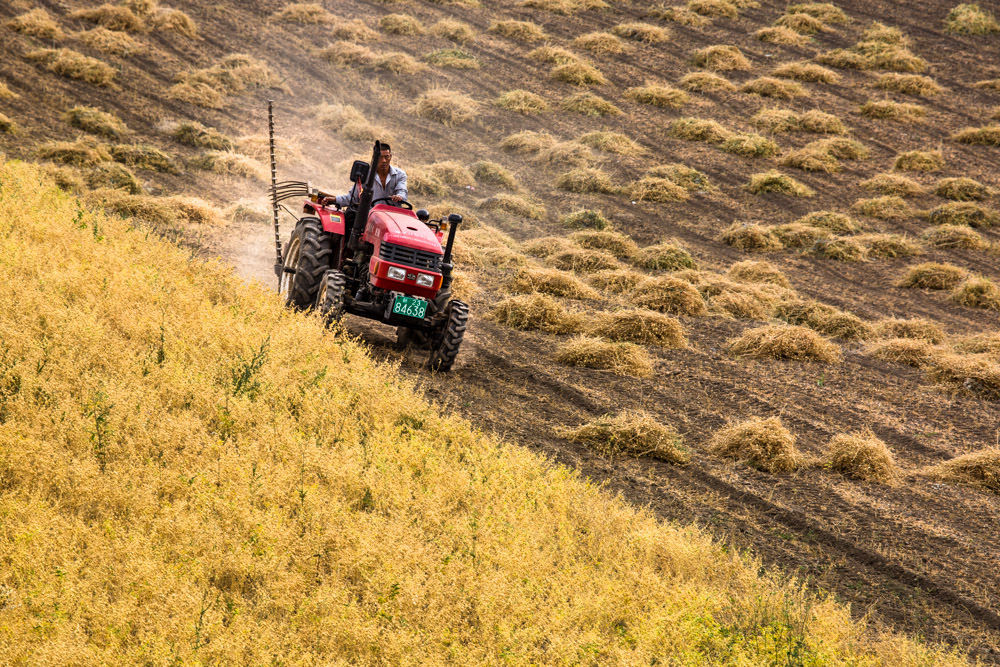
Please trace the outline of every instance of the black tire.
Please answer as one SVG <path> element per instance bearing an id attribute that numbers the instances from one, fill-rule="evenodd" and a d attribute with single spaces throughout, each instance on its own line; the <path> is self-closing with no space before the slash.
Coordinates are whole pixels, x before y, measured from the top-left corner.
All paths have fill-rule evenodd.
<path id="1" fill-rule="evenodd" d="M 283 268 L 291 269 L 292 273 L 283 271 L 278 291 L 285 296 L 287 305 L 300 309 L 306 309 L 313 306 L 316 301 L 321 279 L 326 271 L 331 267 L 334 257 L 334 235 L 323 231 L 321 221 L 317 218 L 307 217 L 299 220 L 284 248 L 283 257 Z"/>
<path id="2" fill-rule="evenodd" d="M 344 298 L 347 286 L 347 280 L 345 275 L 339 271 L 329 270 L 322 277 L 318 291 L 315 306 L 328 327 L 340 321 L 345 311 L 345 302 Z"/>
<path id="3" fill-rule="evenodd" d="M 439 338 L 432 347 L 429 363 L 430 370 L 442 372 L 450 371 L 457 357 L 467 326 L 469 311 L 468 307 L 464 302 L 457 300 L 451 300 L 445 308 L 445 322 Z"/>

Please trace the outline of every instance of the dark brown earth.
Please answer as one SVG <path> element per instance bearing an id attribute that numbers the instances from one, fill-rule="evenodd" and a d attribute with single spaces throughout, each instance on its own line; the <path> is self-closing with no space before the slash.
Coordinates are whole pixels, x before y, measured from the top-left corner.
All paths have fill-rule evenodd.
<path id="1" fill-rule="evenodd" d="M 985 125 L 1000 93 L 970 87 L 976 81 L 1000 76 L 1000 37 L 949 36 L 941 30 L 950 2 L 896 3 L 849 0 L 837 3 L 855 20 L 821 34 L 805 49 L 759 43 L 752 32 L 775 21 L 786 3 L 770 2 L 699 29 L 644 18 L 644 3 L 612 3 L 612 8 L 563 17 L 502 2 L 475 9 L 415 2 L 388 4 L 351 1 L 325 4 L 337 16 L 375 21 L 389 12 L 411 13 L 427 24 L 450 15 L 472 24 L 481 34 L 465 48 L 483 63 L 482 70 L 466 71 L 432 69 L 408 79 L 329 67 L 314 54 L 336 38 L 336 29 L 272 25 L 266 19 L 282 2 L 172 3 L 195 18 L 203 38 L 194 42 L 155 33 L 144 37 L 155 50 L 128 61 L 109 59 L 122 67 L 118 84 L 108 91 L 45 73 L 22 59 L 24 51 L 44 44 L 0 29 L 0 77 L 21 96 L 0 108 L 24 127 L 17 137 L 0 137 L 0 151 L 28 158 L 37 142 L 68 135 L 60 113 L 78 103 L 115 111 L 142 137 L 186 159 L 195 152 L 170 141 L 157 129 L 164 120 L 195 118 L 233 134 L 263 132 L 263 99 L 275 97 L 281 135 L 302 145 L 305 161 L 283 167 L 282 176 L 338 185 L 344 176 L 330 167 L 364 155 L 366 147 L 315 128 L 308 111 L 318 103 L 347 102 L 393 130 L 400 166 L 446 160 L 494 159 L 517 172 L 524 188 L 548 208 L 548 218 L 536 223 L 476 212 L 474 202 L 494 190 L 458 191 L 448 199 L 519 240 L 563 233 L 558 214 L 583 207 L 599 208 L 642 245 L 673 237 L 690 250 L 703 268 L 720 270 L 748 256 L 720 242 L 717 235 L 733 221 L 787 222 L 816 209 L 848 210 L 854 200 L 872 195 L 857 183 L 890 168 L 897 152 L 941 148 L 948 163 L 944 173 L 914 177 L 927 186 L 942 176 L 966 176 L 1000 187 L 1000 149 L 957 144 L 948 138 L 960 127 Z M 656 351 L 656 374 L 643 380 L 556 364 L 552 355 L 560 337 L 509 330 L 488 321 L 489 304 L 501 296 L 504 269 L 488 268 L 470 273 L 482 290 L 473 301 L 473 322 L 456 370 L 448 376 L 429 375 L 418 352 L 397 353 L 392 330 L 349 317 L 345 329 L 368 339 L 375 355 L 397 362 L 431 398 L 475 423 L 569 466 L 667 519 L 699 524 L 727 543 L 844 600 L 876 622 L 958 646 L 985 662 L 1000 662 L 1000 497 L 986 491 L 934 482 L 917 474 L 921 468 L 1000 442 L 1000 405 L 968 393 L 953 393 L 931 382 L 921 370 L 875 360 L 843 340 L 843 364 L 736 360 L 725 352 L 726 340 L 759 323 L 715 317 L 681 318 L 691 344 L 686 350 Z M 692 95 L 692 103 L 677 111 L 641 107 L 622 97 L 623 89 L 655 78 L 673 84 L 688 70 L 691 51 L 712 44 L 736 44 L 753 63 L 752 71 L 725 74 L 736 83 L 769 73 L 775 64 L 854 44 L 872 19 L 901 28 L 945 92 L 934 98 L 917 100 L 875 89 L 874 74 L 841 70 L 841 84 L 805 84 L 809 96 L 779 103 L 742 94 Z M 751 174 L 775 167 L 775 161 L 743 158 L 667 136 L 669 122 L 682 115 L 716 119 L 732 130 L 752 131 L 749 119 L 760 107 L 835 112 L 873 155 L 831 176 L 784 170 L 819 192 L 813 199 L 753 195 L 741 189 Z M 932 249 L 918 258 L 845 263 L 790 251 L 766 255 L 787 275 L 796 291 L 870 319 L 893 316 L 929 318 L 954 336 L 998 330 L 998 313 L 957 306 L 943 294 L 893 287 L 905 267 L 919 261 L 945 261 L 1000 279 L 995 252 Z M 531 19 L 543 25 L 555 45 L 568 46 L 574 36 L 634 19 L 670 27 L 672 41 L 595 61 L 612 83 L 593 89 L 625 110 L 624 116 L 601 119 L 556 112 L 529 118 L 497 109 L 488 102 L 507 89 L 526 88 L 557 102 L 577 89 L 549 79 L 548 66 L 526 58 L 527 47 L 484 32 L 497 17 Z M 496 146 L 504 136 L 522 129 L 545 130 L 565 140 L 599 128 L 624 132 L 649 150 L 641 158 L 606 158 L 601 166 L 625 184 L 654 163 L 681 162 L 705 172 L 718 190 L 675 205 L 632 204 L 621 196 L 568 194 L 553 187 L 560 169 L 501 152 Z M 734 419 L 777 415 L 796 434 L 801 450 L 818 458 L 832 435 L 869 427 L 892 448 L 905 479 L 895 486 L 852 481 L 814 465 L 789 475 L 771 475 L 709 455 L 704 444 L 716 429 Z M 692 463 L 681 468 L 647 458 L 605 458 L 557 436 L 557 429 L 625 408 L 642 408 L 679 429 L 693 452 Z M 177 74 L 233 52 L 253 52 L 284 77 L 287 91 L 265 91 L 235 98 L 220 112 L 190 107 L 161 96 Z M 245 275 L 272 283 L 270 229 L 262 223 L 236 223 L 194 239 L 202 249 L 233 261 Z M 177 177 L 142 173 L 151 193 L 190 192 L 223 205 L 260 193 L 264 184 L 188 171 Z M 448 128 L 410 113 L 410 99 L 435 85 L 460 90 L 480 101 L 479 116 L 468 125 Z M 919 102 L 929 110 L 925 122 L 906 124 L 868 119 L 857 113 L 862 102 L 882 98 Z M 416 57 L 449 45 L 428 36 L 382 36 L 372 49 L 405 51 Z M 865 220 L 867 230 L 919 234 L 929 223 L 914 215 L 898 221 Z M 814 135 L 787 134 L 774 137 L 785 151 L 808 143 Z M 82 3 L 39 2 L 57 17 Z M 930 195 L 910 199 L 913 208 L 928 209 L 945 201 Z M 2 20 L 24 9 L 12 2 L 0 8 Z M 582 303 L 585 309 L 616 306 L 610 303 Z"/>

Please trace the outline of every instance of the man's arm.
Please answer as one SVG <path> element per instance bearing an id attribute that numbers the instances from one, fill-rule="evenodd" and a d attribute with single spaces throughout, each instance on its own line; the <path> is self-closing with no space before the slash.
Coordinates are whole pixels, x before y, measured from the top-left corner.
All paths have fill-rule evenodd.
<path id="1" fill-rule="evenodd" d="M 351 201 L 355 198 L 355 192 L 357 188 L 356 183 L 347 194 L 337 195 L 336 198 L 336 204 L 341 207 L 344 208 L 350 205 Z"/>
<path id="2" fill-rule="evenodd" d="M 408 200 L 407 181 L 406 172 L 399 168 L 399 177 L 392 196 L 393 201 Z"/>

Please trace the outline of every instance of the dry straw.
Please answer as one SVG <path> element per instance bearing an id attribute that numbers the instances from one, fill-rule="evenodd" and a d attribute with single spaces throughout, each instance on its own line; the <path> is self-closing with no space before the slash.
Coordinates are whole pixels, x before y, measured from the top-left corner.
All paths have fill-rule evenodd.
<path id="1" fill-rule="evenodd" d="M 888 318 L 877 321 L 874 326 L 875 334 L 880 338 L 902 338 L 923 340 L 933 344 L 943 343 L 946 337 L 944 331 L 938 324 L 923 318 L 911 318 L 907 319 L 893 318 Z"/>
<path id="2" fill-rule="evenodd" d="M 949 264 L 929 262 L 909 267 L 898 283 L 899 287 L 912 287 L 939 290 L 950 290 L 956 288 L 968 275 L 968 270 Z"/>
<path id="3" fill-rule="evenodd" d="M 736 86 L 727 79 L 720 75 L 712 72 L 693 72 L 685 75 L 679 80 L 680 86 L 687 91 L 696 92 L 730 92 L 736 90 Z"/>
<path id="4" fill-rule="evenodd" d="M 57 22 L 41 7 L 18 15 L 6 22 L 5 27 L 28 36 L 54 41 L 63 39 L 65 35 Z"/>
<path id="5" fill-rule="evenodd" d="M 562 334 L 579 331 L 583 324 L 583 319 L 579 314 L 569 312 L 556 299 L 544 294 L 532 293 L 510 297 L 500 300 L 491 310 L 490 317 L 500 324 L 514 328 L 525 330 L 536 330 L 552 333 Z"/>
<path id="6" fill-rule="evenodd" d="M 783 245 L 773 230 L 754 223 L 733 222 L 720 236 L 720 240 L 729 245 L 744 251 L 775 251 L 783 249 Z"/>
<path id="7" fill-rule="evenodd" d="M 729 424 L 716 432 L 709 442 L 709 449 L 714 454 L 743 461 L 754 468 L 771 473 L 780 473 L 793 471 L 801 465 L 803 458 L 795 446 L 795 436 L 785 428 L 778 417 L 763 418 L 753 417 L 742 422 Z"/>
<path id="8" fill-rule="evenodd" d="M 672 276 L 663 276 L 648 279 L 639 284 L 632 293 L 632 303 L 638 307 L 675 315 L 704 316 L 708 314 L 708 308 L 703 298 L 697 289 L 688 282 Z"/>
<path id="9" fill-rule="evenodd" d="M 563 271 L 538 267 L 525 267 L 517 271 L 505 284 L 507 290 L 514 293 L 529 293 L 537 292 L 554 296 L 578 299 L 593 299 L 599 296 L 597 292 L 571 273 Z"/>
<path id="10" fill-rule="evenodd" d="M 682 326 L 678 320 L 665 314 L 647 309 L 632 309 L 599 314 L 590 329 L 590 333 L 616 342 L 630 342 L 646 345 L 653 345 L 666 348 L 682 348 L 687 346 L 687 340 Z"/>
<path id="11" fill-rule="evenodd" d="M 579 335 L 559 344 L 556 354 L 556 361 L 563 364 L 610 371 L 615 374 L 624 376 L 647 377 L 653 373 L 653 359 L 644 348 L 633 343 L 623 342 L 612 342 L 584 335 Z"/>
<path id="12" fill-rule="evenodd" d="M 613 415 L 607 414 L 583 424 L 574 429 L 566 429 L 565 436 L 572 441 L 589 446 L 606 456 L 625 454 L 636 456 L 649 456 L 677 464 L 686 464 L 690 459 L 690 454 L 681 437 L 673 427 L 663 424 L 651 414 L 643 411 L 623 411 Z"/>
<path id="13" fill-rule="evenodd" d="M 933 479 L 966 485 L 994 492 L 1000 492 L 1000 448 L 992 447 L 979 451 L 959 456 L 939 464 L 923 469 L 922 474 Z"/>
<path id="14" fill-rule="evenodd" d="M 890 362 L 917 367 L 924 367 L 932 361 L 936 352 L 932 344 L 925 340 L 909 338 L 890 338 L 869 343 L 864 350 L 870 356 Z"/>
<path id="15" fill-rule="evenodd" d="M 892 454 L 884 442 L 878 438 L 869 429 L 857 432 L 837 434 L 830 441 L 827 447 L 824 465 L 835 471 L 853 479 L 883 483 L 894 483 L 899 474 Z"/>
<path id="16" fill-rule="evenodd" d="M 795 325 L 766 325 L 758 328 L 746 330 L 738 337 L 729 341 L 728 348 L 734 355 L 761 358 L 769 358 L 802 361 L 816 361 L 824 363 L 840 363 L 842 353 L 837 345 L 825 339 L 811 329 Z"/>
<path id="17" fill-rule="evenodd" d="M 60 49 L 41 49 L 32 51 L 26 54 L 26 58 L 40 63 L 49 71 L 65 77 L 84 81 L 102 87 L 108 87 L 112 82 L 116 72 L 114 68 L 98 59 L 87 56 L 70 49 L 62 48 Z"/>

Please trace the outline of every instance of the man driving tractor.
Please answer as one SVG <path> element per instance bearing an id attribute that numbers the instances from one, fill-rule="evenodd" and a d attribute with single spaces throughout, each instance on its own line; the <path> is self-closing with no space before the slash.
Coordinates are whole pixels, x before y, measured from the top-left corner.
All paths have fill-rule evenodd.
<path id="1" fill-rule="evenodd" d="M 381 150 L 373 185 L 372 201 L 388 197 L 392 202 L 407 201 L 407 177 L 405 171 L 397 167 L 390 165 L 392 154 L 389 144 L 381 143 Z M 360 193 L 358 191 L 358 183 L 354 183 L 350 193 L 335 196 L 336 205 L 346 209 L 351 203 L 357 204 Z"/>

